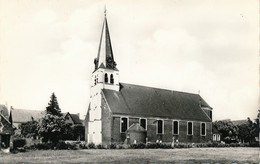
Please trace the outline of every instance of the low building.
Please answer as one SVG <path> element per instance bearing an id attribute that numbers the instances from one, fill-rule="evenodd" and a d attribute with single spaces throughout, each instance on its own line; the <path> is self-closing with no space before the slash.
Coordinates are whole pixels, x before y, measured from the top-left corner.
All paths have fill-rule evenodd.
<path id="1" fill-rule="evenodd" d="M 36 110 L 20 109 L 18 109 L 11 107 L 11 112 L 12 116 L 13 124 L 16 128 L 15 133 L 17 134 L 21 134 L 21 129 L 20 125 L 23 123 L 25 123 L 29 121 L 36 120 L 34 121 L 39 121 L 43 116 L 44 118 L 45 112 L 46 111 Z"/>
<path id="2" fill-rule="evenodd" d="M 71 114 L 68 112 L 66 113 L 62 113 L 63 116 L 65 120 L 65 123 L 71 125 L 71 126 L 76 125 L 82 125 L 82 122 L 79 117 L 79 113 L 77 114 Z"/>
<path id="3" fill-rule="evenodd" d="M 11 122 L 9 122 L 8 118 L 7 118 L 2 114 L 0 112 L 0 150 L 1 150 L 5 152 L 9 152 L 10 150 L 10 143 L 11 137 L 14 133 L 14 129 Z"/>

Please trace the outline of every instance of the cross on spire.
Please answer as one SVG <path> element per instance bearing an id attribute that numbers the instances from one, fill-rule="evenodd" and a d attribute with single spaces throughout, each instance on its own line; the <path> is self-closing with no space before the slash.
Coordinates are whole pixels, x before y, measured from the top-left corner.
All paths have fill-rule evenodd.
<path id="1" fill-rule="evenodd" d="M 104 15 L 106 18 L 106 14 L 107 10 L 106 11 L 106 6 L 105 4 L 104 11 Z"/>

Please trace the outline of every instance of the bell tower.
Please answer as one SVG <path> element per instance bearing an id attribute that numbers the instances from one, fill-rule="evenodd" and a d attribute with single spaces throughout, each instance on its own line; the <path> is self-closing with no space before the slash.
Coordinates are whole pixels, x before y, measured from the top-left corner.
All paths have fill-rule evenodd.
<path id="1" fill-rule="evenodd" d="M 111 42 L 109 30 L 106 15 L 106 11 L 105 9 L 104 16 L 104 21 L 103 23 L 98 52 L 97 58 L 94 59 L 95 69 L 93 73 L 92 74 L 92 84 L 91 88 L 93 88 L 97 86 L 97 88 L 102 89 L 109 89 L 119 91 L 119 71 L 116 67 L 116 63 L 114 59 Z"/>
<path id="2" fill-rule="evenodd" d="M 90 92 L 90 103 L 88 111 L 89 119 L 88 117 L 87 127 L 86 132 L 87 130 L 87 143 L 93 143 L 98 144 L 102 143 L 102 108 L 101 104 L 102 98 L 102 89 L 107 89 L 112 90 L 119 91 L 119 71 L 116 67 L 116 63 L 114 59 L 109 31 L 108 26 L 106 15 L 106 9 L 104 12 L 104 19 L 102 28 L 100 41 L 99 45 L 97 58 L 94 59 L 94 63 L 95 67 L 91 79 L 92 80 Z"/>

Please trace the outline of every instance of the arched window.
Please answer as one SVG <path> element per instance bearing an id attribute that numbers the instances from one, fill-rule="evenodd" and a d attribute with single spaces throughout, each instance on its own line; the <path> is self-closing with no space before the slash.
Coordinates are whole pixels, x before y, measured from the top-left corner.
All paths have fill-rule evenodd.
<path id="1" fill-rule="evenodd" d="M 113 74 L 111 74 L 110 77 L 110 83 L 113 84 L 114 82 Z"/>
<path id="2" fill-rule="evenodd" d="M 106 72 L 105 74 L 105 83 L 109 82 L 108 81 L 108 76 Z"/>
<path id="3" fill-rule="evenodd" d="M 193 123 L 192 122 L 188 122 L 187 125 L 187 134 L 189 135 L 193 135 Z"/>

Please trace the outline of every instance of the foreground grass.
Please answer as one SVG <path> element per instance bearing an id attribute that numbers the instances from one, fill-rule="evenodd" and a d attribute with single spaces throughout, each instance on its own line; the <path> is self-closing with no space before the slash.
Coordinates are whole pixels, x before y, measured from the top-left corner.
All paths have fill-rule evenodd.
<path id="1" fill-rule="evenodd" d="M 0 154 L 0 163 L 215 163 L 251 163 L 260 163 L 259 156 L 260 151 L 259 148 L 191 148 L 189 149 L 121 149 L 109 150 L 99 149 L 71 150 L 58 150 L 32 151 L 23 153 L 11 154 Z"/>

